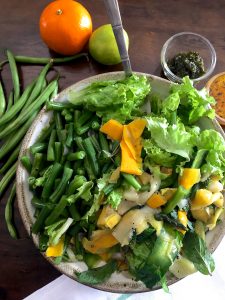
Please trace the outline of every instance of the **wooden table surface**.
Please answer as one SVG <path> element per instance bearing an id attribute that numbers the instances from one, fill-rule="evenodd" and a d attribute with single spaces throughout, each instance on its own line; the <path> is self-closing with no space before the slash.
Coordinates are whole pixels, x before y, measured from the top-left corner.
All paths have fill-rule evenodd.
<path id="1" fill-rule="evenodd" d="M 119 0 L 124 27 L 128 33 L 130 40 L 130 47 L 129 52 L 133 70 L 157 75 L 161 75 L 160 56 L 160 51 L 164 42 L 173 34 L 183 31 L 192 31 L 203 35 L 211 41 L 215 48 L 217 55 L 217 63 L 214 74 L 225 70 L 225 57 L 224 53 L 225 47 L 225 9 L 224 0 L 190 0 L 186 1 L 178 0 Z M 15 209 L 15 219 L 20 232 L 20 240 L 12 240 L 7 231 L 4 219 L 4 206 L 9 192 L 6 192 L 0 204 L 0 300 L 18 300 L 23 298 L 58 277 L 60 273 L 43 258 L 25 231 L 17 207 Z M 4 50 L 8 48 L 18 55 L 39 56 L 48 57 L 52 54 L 39 38 L 39 18 L 42 10 L 51 1 L 45 0 L 40 1 L 30 0 L 1 0 L 0 9 L 0 60 L 4 59 Z M 89 64 L 84 58 L 74 62 L 63 65 L 56 68 L 63 77 L 60 81 L 60 88 L 63 89 L 80 80 L 93 75 L 122 69 L 121 65 L 110 67 L 102 66 L 91 60 Z M 109 22 L 103 4 L 103 0 L 80 0 L 86 7 L 92 15 L 94 28 Z M 20 66 L 19 70 L 23 86 L 39 73 L 40 66 Z M 9 94 L 12 84 L 9 70 L 7 65 L 1 74 L 5 84 L 5 89 Z"/>

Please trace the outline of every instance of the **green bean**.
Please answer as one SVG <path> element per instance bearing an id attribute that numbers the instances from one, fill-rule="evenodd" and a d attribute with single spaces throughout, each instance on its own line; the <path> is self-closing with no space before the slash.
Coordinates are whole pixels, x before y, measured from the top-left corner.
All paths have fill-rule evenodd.
<path id="1" fill-rule="evenodd" d="M 83 176 L 76 175 L 72 181 L 70 183 L 68 188 L 67 195 L 69 195 L 69 196 L 75 193 L 76 190 L 81 187 L 84 183 L 85 181 L 86 183 L 86 178 Z"/>
<path id="2" fill-rule="evenodd" d="M 57 111 L 61 111 L 65 109 L 72 108 L 74 108 L 74 105 L 68 102 L 59 102 L 51 101 L 47 101 L 46 104 L 46 109 L 49 110 Z"/>
<path id="3" fill-rule="evenodd" d="M 59 202 L 60 203 L 57 203 L 55 207 L 45 221 L 45 225 L 48 226 L 52 224 L 56 221 L 57 221 L 57 219 L 62 213 L 65 208 L 69 203 L 68 202 L 68 197 L 64 195 L 65 196 L 62 196 Z"/>
<path id="4" fill-rule="evenodd" d="M 78 128 L 82 126 L 88 121 L 92 118 L 93 114 L 91 111 L 87 111 L 83 112 L 77 121 L 77 124 L 74 125 Z"/>
<path id="5" fill-rule="evenodd" d="M 64 139 L 62 133 L 63 126 L 62 123 L 62 119 L 60 113 L 56 111 L 54 111 L 54 118 L 56 126 L 56 130 L 58 138 L 58 139 L 61 143 Z"/>
<path id="6" fill-rule="evenodd" d="M 108 162 L 107 162 L 103 165 L 102 169 L 102 173 L 104 174 L 107 173 L 114 168 L 114 166 L 112 162 L 110 161 Z"/>
<path id="7" fill-rule="evenodd" d="M 75 204 L 72 204 L 68 207 L 70 214 L 75 222 L 79 221 L 81 218 L 81 216 L 77 209 Z"/>
<path id="8" fill-rule="evenodd" d="M 31 153 L 34 155 L 37 153 L 43 152 L 43 151 L 47 149 L 47 144 L 45 143 L 39 143 L 41 142 L 33 144 L 30 148 Z"/>
<path id="9" fill-rule="evenodd" d="M 11 51 L 7 50 L 6 52 L 9 63 L 10 68 L 12 77 L 14 93 L 14 103 L 16 103 L 20 96 L 20 88 L 19 77 L 17 68 L 14 56 Z"/>
<path id="10" fill-rule="evenodd" d="M 21 144 L 22 143 L 18 144 L 10 156 L 7 160 L 5 164 L 1 167 L 0 172 L 1 174 L 6 172 L 11 166 L 18 158 L 18 157 L 20 150 Z"/>
<path id="11" fill-rule="evenodd" d="M 49 126 L 43 129 L 38 137 L 38 140 L 37 138 L 36 143 L 40 143 L 45 142 L 46 139 L 49 138 L 50 134 L 51 136 L 51 133 L 55 126 L 55 123 L 51 123 L 50 125 L 49 123 Z"/>
<path id="12" fill-rule="evenodd" d="M 13 91 L 11 91 L 8 98 L 7 107 L 6 112 L 10 111 L 9 110 L 13 105 Z"/>
<path id="13" fill-rule="evenodd" d="M 46 83 L 46 82 L 45 78 L 51 66 L 52 66 L 51 63 L 48 63 L 41 71 L 38 76 L 36 80 L 36 82 L 31 94 L 22 112 L 29 107 L 29 105 L 33 103 L 37 98 L 40 94 L 41 92 L 42 94 L 47 87 L 47 85 L 44 90 L 44 87 Z"/>
<path id="14" fill-rule="evenodd" d="M 55 159 L 54 142 L 55 144 L 56 138 L 56 131 L 54 128 L 51 133 L 48 145 L 47 154 L 47 161 L 54 161 Z"/>
<path id="15" fill-rule="evenodd" d="M 121 174 L 129 185 L 133 186 L 135 190 L 140 190 L 141 188 L 141 186 L 134 176 L 130 174 L 122 173 Z"/>
<path id="16" fill-rule="evenodd" d="M 12 138 L 8 139 L 6 143 L 0 148 L 0 159 L 1 159 L 7 155 L 21 140 L 24 136 L 32 123 L 37 114 L 37 112 L 35 112 L 26 122 L 21 128 L 19 128 L 17 132 Z"/>
<path id="17" fill-rule="evenodd" d="M 73 171 L 72 169 L 65 167 L 64 166 L 64 171 L 62 177 L 62 178 L 58 186 L 51 196 L 50 195 L 49 201 L 52 203 L 56 203 L 58 200 L 63 194 L 66 188 L 71 177 L 72 177 Z"/>
<path id="18" fill-rule="evenodd" d="M 55 150 L 55 160 L 56 162 L 60 162 L 61 161 L 62 153 L 62 143 L 60 142 L 55 142 L 54 148 Z"/>
<path id="19" fill-rule="evenodd" d="M 17 116 L 21 109 L 22 109 L 28 98 L 29 97 L 34 85 L 34 82 L 30 83 L 25 90 L 22 95 L 17 101 L 4 115 L 0 120 L 0 125 L 6 124 L 8 122 L 13 119 L 13 117 Z"/>
<path id="20" fill-rule="evenodd" d="M 81 114 L 82 113 L 78 110 L 74 110 L 74 124 L 75 128 L 78 121 Z"/>
<path id="21" fill-rule="evenodd" d="M 94 147 L 97 152 L 101 152 L 101 148 L 99 143 L 95 135 L 93 134 L 94 135 L 90 135 L 90 138 Z"/>
<path id="22" fill-rule="evenodd" d="M 103 188 L 103 193 L 106 195 L 110 194 L 114 189 L 116 184 L 112 183 L 111 183 L 107 185 Z"/>
<path id="23" fill-rule="evenodd" d="M 33 177 L 37 177 L 41 168 L 42 164 L 43 164 L 44 156 L 42 153 L 37 153 L 34 155 L 34 159 L 31 171 L 31 176 Z"/>
<path id="24" fill-rule="evenodd" d="M 16 174 L 17 162 L 13 164 L 13 165 L 7 172 L 3 177 L 0 182 L 0 198 L 10 183 L 12 179 L 15 175 Z"/>
<path id="25" fill-rule="evenodd" d="M 105 159 L 109 159 L 109 147 L 108 142 L 105 136 L 105 135 L 100 132 L 99 133 L 99 140 L 103 155 L 103 156 Z"/>
<path id="26" fill-rule="evenodd" d="M 43 202 L 41 201 L 40 200 L 40 199 L 35 196 L 31 199 L 31 201 L 32 205 L 36 208 L 40 208 L 41 209 L 45 206 L 47 205 Z"/>
<path id="27" fill-rule="evenodd" d="M 30 173 L 32 168 L 32 164 L 30 158 L 31 157 L 26 156 L 22 156 L 20 160 L 23 166 L 24 166 L 28 173 Z"/>
<path id="28" fill-rule="evenodd" d="M 84 150 L 91 165 L 91 167 L 95 176 L 98 176 L 99 172 L 99 167 L 97 159 L 96 152 L 91 141 L 90 137 L 85 139 L 84 139 L 82 143 L 84 148 Z"/>
<path id="29" fill-rule="evenodd" d="M 41 107 L 41 106 L 46 100 L 52 92 L 54 89 L 57 83 L 56 81 L 52 81 L 48 86 L 32 104 L 25 110 L 12 122 L 2 131 L 0 133 L 0 138 L 3 138 L 23 124 L 23 123 L 31 117 L 34 112 L 35 111 Z"/>
<path id="30" fill-rule="evenodd" d="M 100 126 L 99 122 L 95 121 L 92 121 L 91 126 L 92 129 L 95 130 L 99 130 Z"/>
<path id="31" fill-rule="evenodd" d="M 83 150 L 84 152 L 84 148 L 82 142 L 82 138 L 80 137 L 75 137 L 74 140 L 79 150 Z"/>
<path id="32" fill-rule="evenodd" d="M 87 131 L 91 129 L 91 123 L 92 123 L 90 120 L 89 122 L 80 127 L 77 127 L 76 130 L 77 135 L 82 135 L 87 132 Z"/>
<path id="33" fill-rule="evenodd" d="M 49 238 L 48 235 L 47 235 L 43 233 L 41 235 L 40 233 L 39 240 L 39 250 L 42 252 L 46 251 L 48 247 L 48 242 Z"/>
<path id="34" fill-rule="evenodd" d="M 55 162 L 50 172 L 49 176 L 44 185 L 43 190 L 41 196 L 44 199 L 48 199 L 52 191 L 53 186 L 56 178 L 57 178 L 61 171 L 62 167 L 60 163 Z"/>
<path id="35" fill-rule="evenodd" d="M 44 223 L 47 217 L 50 213 L 52 209 L 52 204 L 46 204 L 46 206 L 42 208 L 32 227 L 32 233 L 36 234 L 40 232 L 44 225 Z"/>
<path id="36" fill-rule="evenodd" d="M 15 200 L 16 192 L 16 185 L 14 182 L 12 189 L 11 188 L 10 194 L 5 207 L 5 219 L 7 227 L 9 233 L 12 238 L 16 239 L 18 238 L 16 230 L 13 224 L 13 205 Z"/>
<path id="37" fill-rule="evenodd" d="M 187 197 L 189 190 L 187 190 L 181 186 L 179 186 L 176 191 L 175 193 L 169 201 L 168 201 L 163 209 L 163 213 L 167 214 L 170 213 L 183 198 Z"/>
<path id="38" fill-rule="evenodd" d="M 1 80 L 0 81 L 0 117 L 2 117 L 5 111 L 6 107 L 6 101 L 2 85 Z"/>
<path id="39" fill-rule="evenodd" d="M 69 123 L 68 132 L 66 140 L 66 146 L 71 147 L 72 145 L 73 140 L 74 136 L 74 128 L 73 123 Z"/>
<path id="40" fill-rule="evenodd" d="M 67 113 L 68 114 L 69 113 L 69 109 L 64 109 L 61 111 L 61 115 L 65 117 Z"/>
<path id="41" fill-rule="evenodd" d="M 87 173 L 90 180 L 94 180 L 95 179 L 95 175 L 87 158 L 87 156 L 84 160 L 84 167 Z"/>
<path id="42" fill-rule="evenodd" d="M 73 119 L 73 115 L 71 113 L 67 113 L 65 116 L 65 120 L 68 122 L 72 121 Z"/>
<path id="43" fill-rule="evenodd" d="M 84 151 L 77 151 L 79 152 L 69 153 L 67 156 L 67 160 L 70 161 L 80 160 L 84 159 L 84 158 L 86 155 Z"/>
<path id="44" fill-rule="evenodd" d="M 84 57 L 88 58 L 88 54 L 86 53 L 80 53 L 73 56 L 64 57 L 60 58 L 44 58 L 36 57 L 20 56 L 16 56 L 14 57 L 16 61 L 21 63 L 30 64 L 43 65 L 50 62 L 53 64 L 58 64 L 72 61 L 78 59 L 76 58 Z M 5 64 L 8 61 L 4 61 Z"/>
<path id="45" fill-rule="evenodd" d="M 198 150 L 194 160 L 191 166 L 191 168 L 200 168 L 205 157 L 208 151 L 209 150 L 201 149 L 199 150 Z"/>
<path id="46" fill-rule="evenodd" d="M 85 170 L 82 168 L 80 167 L 76 169 L 76 174 L 79 175 L 85 175 Z"/>

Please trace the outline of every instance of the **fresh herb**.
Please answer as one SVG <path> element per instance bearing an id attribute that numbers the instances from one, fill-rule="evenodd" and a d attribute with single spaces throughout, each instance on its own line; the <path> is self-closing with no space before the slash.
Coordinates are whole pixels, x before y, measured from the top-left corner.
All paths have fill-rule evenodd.
<path id="1" fill-rule="evenodd" d="M 208 250 L 206 246 L 205 241 L 198 235 L 194 232 L 193 232 L 188 231 L 185 235 L 184 239 L 183 240 L 183 247 L 184 255 L 191 261 L 192 261 L 195 266 L 197 270 L 206 275 L 210 274 L 214 271 L 215 267 L 215 264 L 212 256 Z"/>
<path id="2" fill-rule="evenodd" d="M 117 269 L 117 262 L 113 260 L 112 260 L 105 264 L 104 266 L 92 269 L 79 273 L 80 272 L 75 272 L 76 275 L 78 280 L 82 283 L 87 284 L 93 284 L 93 285 L 102 283 L 106 281 Z"/>

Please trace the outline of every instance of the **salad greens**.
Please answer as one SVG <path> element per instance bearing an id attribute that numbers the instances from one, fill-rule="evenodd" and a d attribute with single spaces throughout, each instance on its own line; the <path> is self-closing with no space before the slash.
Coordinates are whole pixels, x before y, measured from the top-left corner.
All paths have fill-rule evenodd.
<path id="1" fill-rule="evenodd" d="M 203 117 L 214 118 L 214 112 L 209 106 L 214 103 L 214 99 L 208 96 L 205 90 L 197 91 L 189 78 L 185 77 L 180 85 L 171 84 L 168 96 L 164 99 L 155 93 L 150 93 L 151 87 L 147 77 L 134 75 L 122 80 L 95 82 L 82 90 L 69 92 L 68 99 L 75 107 L 60 103 L 60 107 L 52 103 L 46 107 L 56 108 L 51 125 L 54 130 L 40 138 L 46 147 L 31 146 L 30 157 L 33 165 L 29 171 L 29 187 L 33 194 L 32 204 L 35 209 L 35 221 L 31 231 L 40 237 L 40 250 L 45 251 L 46 255 L 53 258 L 56 264 L 62 261 L 73 262 L 79 260 L 84 261 L 89 268 L 86 272 L 75 273 L 77 279 L 86 284 L 99 284 L 109 279 L 112 273 L 128 270 L 136 280 L 140 280 L 150 289 L 159 284 L 168 292 L 167 281 L 170 270 L 177 274 L 175 260 L 182 257 L 203 274 L 211 274 L 215 267 L 212 256 L 207 248 L 204 238 L 208 231 L 213 229 L 220 220 L 224 210 L 224 199 L 222 193 L 225 170 L 225 141 L 217 131 L 211 129 L 203 130 L 198 126 L 198 120 Z M 151 111 L 145 112 L 147 100 Z M 183 270 L 183 274 L 188 274 L 188 270 Z"/>
<path id="2" fill-rule="evenodd" d="M 94 82 L 89 86 L 77 92 L 72 91 L 69 95 L 69 102 L 70 102 L 77 106 L 82 105 L 86 109 L 96 112 L 98 116 L 102 117 L 104 122 L 110 119 L 115 119 L 122 122 L 122 123 L 133 118 L 140 114 L 139 109 L 144 103 L 146 97 L 150 91 L 150 85 L 146 77 L 144 76 L 139 77 L 134 75 L 119 81 L 114 80 L 106 81 Z"/>

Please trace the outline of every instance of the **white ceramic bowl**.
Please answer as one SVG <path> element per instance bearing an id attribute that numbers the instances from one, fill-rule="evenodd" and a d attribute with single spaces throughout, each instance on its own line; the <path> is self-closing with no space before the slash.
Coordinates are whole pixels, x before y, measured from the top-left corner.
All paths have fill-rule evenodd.
<path id="1" fill-rule="evenodd" d="M 29 190 L 28 183 L 28 174 L 21 164 L 19 162 L 17 172 L 17 196 L 20 213 L 26 229 L 30 235 L 30 229 L 34 221 L 34 209 L 31 203 L 32 194 Z M 102 290 L 111 292 L 124 293 L 146 292 L 149 291 L 142 282 L 133 280 L 131 275 L 127 272 L 120 273 L 114 273 L 107 282 L 93 286 L 92 287 Z M 36 140 L 41 131 L 49 122 L 52 117 L 52 112 L 46 112 L 45 107 L 39 114 L 28 131 L 25 137 L 21 148 L 20 157 L 26 154 L 28 148 L 35 143 Z M 54 101 L 66 101 L 68 91 L 73 90 L 79 90 L 95 81 L 103 80 L 122 79 L 124 76 L 124 72 L 114 72 L 93 76 L 81 81 L 69 87 L 57 95 Z M 223 217 L 222 222 L 213 230 L 207 234 L 207 243 L 210 251 L 213 252 L 220 242 L 225 233 L 225 221 Z M 65 274 L 75 280 L 74 271 L 83 271 L 87 269 L 85 264 L 81 262 L 69 263 L 60 263 L 59 265 L 55 265 L 50 258 L 44 257 L 55 266 L 60 272 Z M 148 77 L 151 82 L 151 92 L 156 92 L 160 94 L 164 97 L 168 95 L 169 88 L 171 83 L 168 81 L 158 77 L 147 74 L 137 73 L 137 74 L 149 76 Z M 217 130 L 225 137 L 224 133 L 217 121 L 204 118 L 201 120 L 200 125 L 203 129 L 210 128 Z M 169 285 L 175 283 L 179 279 L 172 277 L 167 280 Z M 38 235 L 31 235 L 36 246 L 38 247 Z M 160 286 L 155 286 L 154 290 L 161 288 Z"/>

